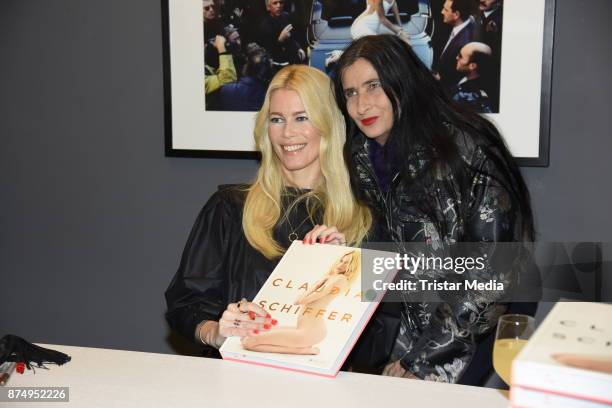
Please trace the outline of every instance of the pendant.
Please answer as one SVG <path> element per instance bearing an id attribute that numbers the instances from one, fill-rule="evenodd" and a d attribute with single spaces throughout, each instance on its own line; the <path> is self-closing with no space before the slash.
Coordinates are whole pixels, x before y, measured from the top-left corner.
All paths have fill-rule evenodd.
<path id="1" fill-rule="evenodd" d="M 293 232 L 291 232 L 288 237 L 290 242 L 292 242 L 298 239 L 298 237 L 297 233 Z"/>

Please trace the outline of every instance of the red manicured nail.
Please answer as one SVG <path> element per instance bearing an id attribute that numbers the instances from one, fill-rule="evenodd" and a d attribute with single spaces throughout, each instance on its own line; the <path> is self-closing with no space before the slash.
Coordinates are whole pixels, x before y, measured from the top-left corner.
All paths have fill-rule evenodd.
<path id="1" fill-rule="evenodd" d="M 271 322 L 272 325 L 277 325 L 278 323 L 279 322 L 275 319 L 272 319 Z"/>
<path id="2" fill-rule="evenodd" d="M 25 366 L 24 362 L 18 362 L 16 366 L 16 370 L 19 374 L 23 374 L 25 370 Z"/>
<path id="3" fill-rule="evenodd" d="M 268 330 L 272 327 L 271 326 L 270 324 L 264 324 L 264 329 Z"/>
<path id="4" fill-rule="evenodd" d="M 253 332 L 255 334 L 259 334 L 259 330 L 258 329 L 254 329 Z"/>
<path id="5" fill-rule="evenodd" d="M 249 310 L 248 315 L 251 320 L 255 320 L 256 316 L 255 312 L 251 311 L 250 312 Z"/>
<path id="6" fill-rule="evenodd" d="M 271 316 L 268 312 L 266 315 L 266 318 L 271 318 Z"/>

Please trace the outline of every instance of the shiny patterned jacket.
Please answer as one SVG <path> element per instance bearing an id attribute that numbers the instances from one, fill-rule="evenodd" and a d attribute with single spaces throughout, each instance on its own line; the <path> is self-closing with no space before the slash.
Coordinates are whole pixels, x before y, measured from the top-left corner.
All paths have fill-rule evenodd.
<path id="1" fill-rule="evenodd" d="M 359 188 L 387 235 L 377 239 L 392 241 L 398 251 L 402 252 L 405 243 L 423 242 L 435 249 L 452 246 L 458 242 L 512 242 L 521 240 L 520 212 L 511 201 L 509 192 L 497 182 L 502 177 L 490 155 L 491 149 L 485 149 L 471 138 L 455 131 L 460 154 L 469 167 L 480 170 L 488 175 L 473 173 L 469 191 L 461 191 L 451 174 L 439 171 L 417 188 L 398 173 L 393 175 L 390 189 L 386 194 L 379 189 L 376 175 L 368 154 L 369 144 L 364 135 L 358 135 L 353 139 L 351 155 L 357 173 Z M 394 342 L 385 350 L 390 351 L 389 362 L 400 360 L 403 367 L 421 379 L 456 383 L 470 363 L 479 340 L 494 329 L 498 318 L 506 309 L 506 303 L 496 303 L 490 292 L 467 292 L 447 302 L 403 302 L 396 309 L 400 319 Z M 413 154 L 406 158 L 411 177 L 416 177 L 428 163 L 422 149 L 415 149 Z M 421 206 L 425 201 L 445 224 L 442 229 Z M 488 267 L 483 273 L 492 279 L 507 280 L 501 271 Z M 379 329 L 378 337 L 394 332 L 388 329 Z"/>

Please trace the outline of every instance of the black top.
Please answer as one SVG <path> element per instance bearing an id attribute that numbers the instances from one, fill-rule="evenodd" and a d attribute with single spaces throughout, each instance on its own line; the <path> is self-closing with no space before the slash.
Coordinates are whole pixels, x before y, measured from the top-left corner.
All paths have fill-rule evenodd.
<path id="1" fill-rule="evenodd" d="M 179 267 L 165 294 L 168 309 L 165 317 L 170 326 L 192 342 L 199 343 L 195 336 L 196 326 L 205 320 L 218 320 L 228 304 L 244 298 L 252 300 L 268 278 L 280 259 L 268 260 L 248 243 L 242 228 L 242 216 L 247 186 L 222 186 L 208 201 L 198 216 L 187 241 Z M 348 358 L 343 369 L 350 365 L 353 371 L 373 373 L 380 373 L 388 360 L 399 325 L 399 303 L 382 303 L 374 314 Z M 289 235 L 295 229 L 300 240 L 313 228 L 314 223 L 321 223 L 322 214 L 315 215 L 314 220 L 309 219 L 305 202 L 301 201 L 290 212 L 291 217 L 288 223 L 281 218 L 273 234 L 276 241 L 285 249 L 290 245 Z M 295 198 L 308 190 L 289 188 L 282 199 L 284 208 L 288 208 Z M 208 357 L 221 357 L 216 349 L 204 347 L 204 355 Z M 377 232 L 371 231 L 373 236 L 377 236 Z"/>
<path id="2" fill-rule="evenodd" d="M 249 244 L 242 228 L 242 215 L 246 194 L 246 186 L 222 186 L 208 201 L 199 214 L 191 231 L 182 256 L 179 268 L 165 293 L 168 308 L 166 318 L 170 326 L 191 341 L 195 341 L 194 335 L 197 325 L 206 320 L 218 320 L 228 304 L 244 298 L 252 300 L 264 283 L 280 259 L 269 260 Z M 322 218 L 317 215 L 316 220 L 309 220 L 305 202 L 301 201 L 290 213 L 290 223 L 284 222 L 282 218 L 272 235 L 284 249 L 290 245 L 289 236 L 294 228 L 300 240 Z M 283 199 L 283 203 L 286 207 L 305 190 L 289 189 Z"/>

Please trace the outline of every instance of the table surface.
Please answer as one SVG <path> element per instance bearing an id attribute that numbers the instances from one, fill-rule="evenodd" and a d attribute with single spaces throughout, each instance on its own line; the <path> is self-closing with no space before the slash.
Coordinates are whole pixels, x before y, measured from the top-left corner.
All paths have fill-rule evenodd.
<path id="1" fill-rule="evenodd" d="M 49 370 L 37 369 L 35 373 L 27 370 L 23 375 L 14 373 L 6 387 L 69 387 L 69 403 L 52 402 L 48 403 L 39 402 L 32 405 L 41 408 L 46 406 L 58 408 L 62 406 L 79 407 L 213 407 L 249 408 L 254 407 L 294 407 L 321 408 L 329 406 L 340 407 L 397 407 L 401 406 L 422 407 L 507 407 L 509 403 L 506 392 L 492 389 L 344 372 L 340 372 L 336 378 L 328 378 L 242 363 L 195 357 L 56 345 L 41 345 L 66 353 L 72 357 L 72 361 L 62 366 L 49 365 Z M 25 406 L 17 403 L 0 403 L 3 406 Z"/>

